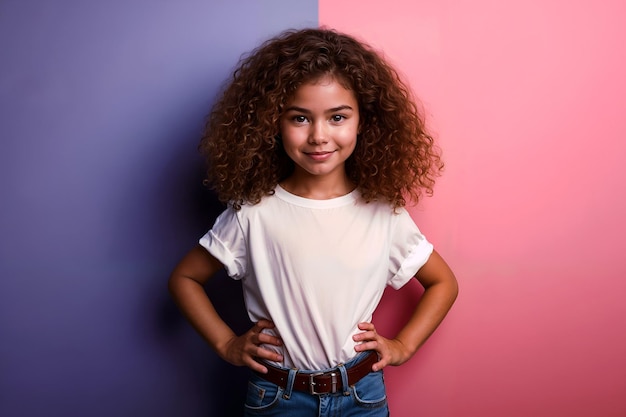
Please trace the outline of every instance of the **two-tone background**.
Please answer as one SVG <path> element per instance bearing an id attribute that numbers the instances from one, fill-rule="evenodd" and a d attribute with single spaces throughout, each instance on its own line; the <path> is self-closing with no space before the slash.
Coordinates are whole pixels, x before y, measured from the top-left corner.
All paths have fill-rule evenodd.
<path id="1" fill-rule="evenodd" d="M 623 417 L 626 413 L 626 243 L 626 174 L 623 161 L 626 157 L 626 35 L 624 2 L 613 0 L 534 0 L 499 2 L 482 0 L 296 1 L 1 0 L 0 13 L 0 416 L 237 416 L 245 385 L 245 370 L 224 365 L 182 319 L 167 295 L 166 280 L 172 267 L 206 229 L 220 208 L 201 187 L 202 162 L 195 150 L 207 111 L 240 55 L 282 29 L 326 25 L 355 35 L 381 50 L 395 64 L 419 96 L 444 151 L 447 169 L 432 198 L 412 210 L 416 221 L 457 273 L 462 293 L 445 323 L 410 363 L 386 371 L 392 415 L 400 417 Z M 221 275 L 208 288 L 220 310 L 239 330 L 247 327 L 237 286 Z M 390 335 L 409 311 L 408 299 L 389 291 L 375 320 Z"/>

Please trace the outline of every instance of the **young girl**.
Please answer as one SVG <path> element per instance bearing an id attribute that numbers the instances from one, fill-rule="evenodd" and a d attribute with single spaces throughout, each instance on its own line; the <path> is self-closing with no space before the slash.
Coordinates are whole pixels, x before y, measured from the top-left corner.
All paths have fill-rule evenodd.
<path id="1" fill-rule="evenodd" d="M 208 163 L 208 181 L 228 207 L 174 270 L 169 281 L 170 290 L 184 314 L 220 357 L 232 364 L 252 369 L 245 407 L 246 415 L 287 416 L 333 415 L 352 416 L 387 416 L 388 412 L 382 369 L 388 365 L 399 365 L 411 358 L 444 318 L 457 296 L 457 283 L 450 268 L 422 235 L 404 208 L 407 198 L 415 204 L 424 193 L 430 194 L 442 163 L 409 91 L 392 68 L 374 50 L 352 38 L 328 29 L 291 30 L 271 39 L 242 60 L 224 94 L 212 110 L 200 148 Z M 371 319 L 387 284 L 398 290 L 414 277 L 426 288 L 410 319 L 392 340 L 377 333 Z M 232 279 L 242 280 L 245 302 L 253 327 L 243 335 L 236 335 L 215 311 L 202 286 L 222 267 Z"/>

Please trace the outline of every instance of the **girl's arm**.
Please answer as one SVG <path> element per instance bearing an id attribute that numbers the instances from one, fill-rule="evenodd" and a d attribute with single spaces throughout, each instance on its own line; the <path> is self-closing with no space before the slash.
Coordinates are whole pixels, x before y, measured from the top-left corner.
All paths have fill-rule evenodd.
<path id="1" fill-rule="evenodd" d="M 207 295 L 203 286 L 224 266 L 202 246 L 197 245 L 181 260 L 172 273 L 168 283 L 170 292 L 180 309 L 196 330 L 223 359 L 234 365 L 240 366 L 244 365 L 258 372 L 264 373 L 268 370 L 256 359 L 266 359 L 272 361 L 282 361 L 282 356 L 261 347 L 261 344 L 281 345 L 280 339 L 261 332 L 266 328 L 273 328 L 273 323 L 267 320 L 261 320 L 257 323 L 247 332 L 240 336 L 235 335 L 231 328 L 221 319 Z"/>
<path id="2" fill-rule="evenodd" d="M 437 252 L 433 251 L 425 265 L 419 270 L 415 276 L 425 289 L 418 305 L 407 323 L 400 331 L 394 339 L 388 339 L 378 335 L 372 323 L 360 323 L 358 328 L 364 331 L 354 336 L 354 341 L 362 342 L 355 347 L 356 351 L 376 350 L 379 355 L 379 361 L 371 368 L 376 371 L 388 365 L 399 365 L 409 360 L 440 324 L 453 304 L 458 293 L 458 286 L 455 276 L 447 264 Z"/>

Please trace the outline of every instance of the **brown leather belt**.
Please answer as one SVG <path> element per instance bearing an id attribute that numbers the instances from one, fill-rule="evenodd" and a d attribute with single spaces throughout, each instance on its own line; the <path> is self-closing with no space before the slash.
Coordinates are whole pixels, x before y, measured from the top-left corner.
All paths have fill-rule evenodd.
<path id="1" fill-rule="evenodd" d="M 327 372 L 309 373 L 297 372 L 295 378 L 293 389 L 299 391 L 307 392 L 311 394 L 320 394 L 335 393 L 344 390 L 340 371 L 336 367 L 332 370 Z M 372 365 L 378 361 L 378 354 L 372 350 L 365 359 L 350 368 L 346 369 L 348 382 L 349 387 L 355 384 L 372 371 Z M 257 373 L 260 377 L 281 387 L 286 388 L 289 372 L 266 364 L 269 372 L 265 374 Z"/>

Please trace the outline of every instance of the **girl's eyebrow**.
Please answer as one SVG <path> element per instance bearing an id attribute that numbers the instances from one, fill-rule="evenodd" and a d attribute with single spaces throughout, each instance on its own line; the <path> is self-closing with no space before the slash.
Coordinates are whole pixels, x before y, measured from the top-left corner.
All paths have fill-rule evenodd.
<path id="1" fill-rule="evenodd" d="M 346 105 L 341 105 L 327 110 L 326 109 L 325 113 L 331 113 L 338 112 L 344 110 L 353 110 L 352 106 Z M 310 110 L 296 106 L 291 106 L 287 108 L 286 107 L 285 112 L 292 111 L 308 114 L 312 113 L 311 112 Z"/>

